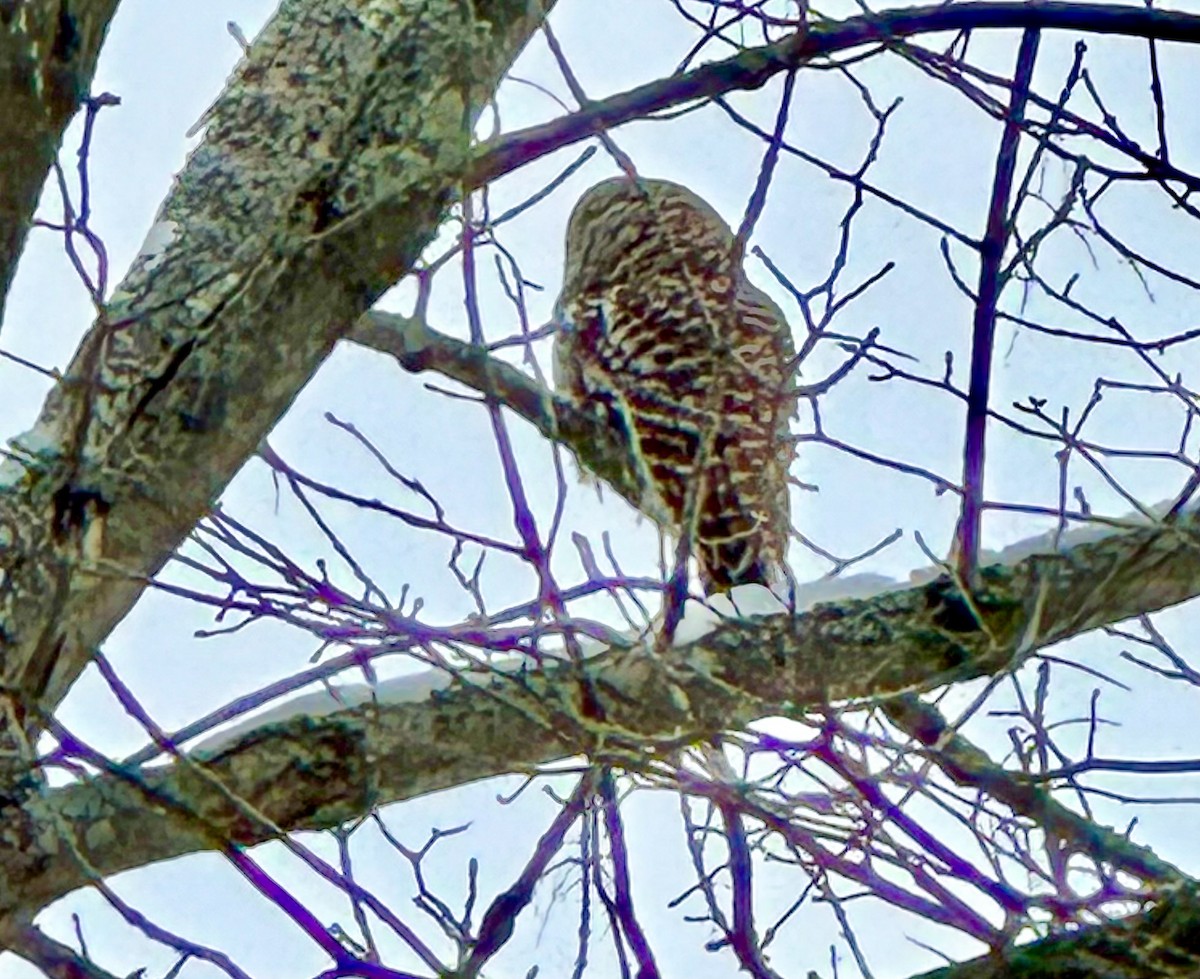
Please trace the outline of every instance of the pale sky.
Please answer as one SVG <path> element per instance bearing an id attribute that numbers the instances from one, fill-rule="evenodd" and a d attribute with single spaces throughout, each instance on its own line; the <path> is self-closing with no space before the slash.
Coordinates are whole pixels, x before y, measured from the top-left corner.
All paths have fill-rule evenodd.
<path id="1" fill-rule="evenodd" d="M 93 225 L 108 246 L 114 285 L 140 248 L 170 182 L 200 138 L 187 137 L 242 53 L 225 26 L 233 19 L 251 41 L 274 8 L 268 0 L 208 0 L 203 5 L 123 0 L 92 88 L 120 95 L 121 106 L 101 112 L 92 149 Z M 276 451 L 307 475 L 418 509 L 325 414 L 352 423 L 472 531 L 512 539 L 511 512 L 485 412 L 424 387 L 434 376 L 409 376 L 383 356 L 343 343 L 269 438 Z M 213 626 L 212 610 L 149 591 L 104 646 L 121 675 L 164 728 L 175 729 L 235 697 L 306 667 L 318 644 L 308 635 L 265 621 L 234 635 L 200 640 L 193 633 Z M 972 235 L 982 231 L 999 128 L 960 96 L 887 57 L 855 69 L 882 108 L 901 96 L 870 181 Z M 947 350 L 955 351 L 957 381 L 965 377 L 972 307 L 945 272 L 937 231 L 869 199 L 855 225 L 842 294 L 892 260 L 896 269 L 837 320 L 845 334 L 881 328 L 881 341 L 916 356 L 907 369 L 937 379 Z M 792 517 L 801 532 L 839 556 L 859 553 L 899 528 L 904 538 L 855 570 L 903 579 L 928 563 L 914 532 L 938 555 L 946 554 L 957 513 L 955 500 L 922 478 L 897 475 L 822 447 L 804 449 L 794 472 L 820 492 L 794 492 Z M 326 959 L 216 855 L 204 854 L 123 874 L 112 882 L 122 896 L 164 926 L 228 952 L 249 974 L 266 979 L 312 975 Z M 512 777 L 421 798 L 384 810 L 389 827 L 409 846 L 420 847 L 432 827 L 471 826 L 437 848 L 426 871 L 446 900 L 462 901 L 468 856 L 478 856 L 483 897 L 509 884 L 557 807 L 536 785 L 509 806 L 496 801 L 521 783 Z M 1057 717 L 1085 717 L 1091 690 L 1102 687 L 1101 710 L 1124 726 L 1101 729 L 1101 754 L 1148 758 L 1197 755 L 1193 704 L 1178 690 L 1119 659 L 1120 644 L 1089 636 L 1054 652 L 1128 684 L 1127 690 L 1066 667 L 1054 672 Z M 554 28 L 585 90 L 595 99 L 671 72 L 695 38 L 668 2 L 562 0 Z M 961 409 L 942 392 L 868 380 L 864 370 L 823 400 L 825 430 L 848 443 L 960 479 Z M 677 179 L 709 199 L 736 227 L 757 176 L 763 145 L 711 107 L 670 120 L 632 124 L 615 135 L 645 175 Z M 627 802 L 633 853 L 656 871 L 641 882 L 639 911 L 669 972 L 735 976 L 733 957 L 704 953 L 705 927 L 682 922 L 687 909 L 665 907 L 690 876 L 673 796 L 642 793 Z M 48 367 L 63 368 L 91 319 L 89 303 L 54 233 L 32 233 L 8 303 L 0 348 Z M 754 241 L 799 287 L 812 286 L 827 275 L 850 193 L 814 168 L 784 154 Z M 1108 252 L 1094 266 L 1086 242 L 1067 231 L 1050 238 L 1040 256 L 1041 272 L 1059 287 L 1079 272 L 1075 294 L 1149 338 L 1195 326 L 1200 304 L 1188 291 L 1157 278 L 1147 288 Z M 1129 355 L 1038 338 L 1000 326 L 993 404 L 1041 397 L 1055 419 L 1064 404 L 1078 417 L 1098 375 L 1146 382 L 1151 378 Z M 393 595 L 409 583 L 430 623 L 457 622 L 473 608 L 447 568 L 447 541 L 331 507 L 342 540 Z M 529 282 L 530 325 L 547 322 L 561 277 L 563 229 L 581 191 L 616 170 L 602 151 L 552 196 L 499 232 Z M 852 86 L 833 72 L 803 72 L 787 138 L 813 154 L 850 169 L 861 160 L 875 128 Z M 72 940 L 71 913 L 80 914 L 90 951 L 105 968 L 163 975 L 175 956 L 140 939 L 92 892 L 63 899 L 38 920 L 60 940 Z M 229 513 L 286 546 L 297 561 L 328 557 L 335 580 L 345 573 L 292 499 L 277 495 L 265 465 L 251 461 L 222 498 Z M 659 537 L 613 494 L 578 485 L 572 462 L 564 528 L 587 534 L 597 548 L 608 530 L 627 573 L 655 574 Z M 519 976 L 535 960 L 546 975 L 570 974 L 577 912 L 573 896 L 544 889 L 489 976 Z M 992 428 L 987 487 L 989 499 L 1055 507 L 1060 476 L 1054 445 Z M 885 908 L 862 912 L 857 929 L 881 976 L 900 976 L 939 965 L 938 958 L 899 934 L 965 957 L 981 949 L 956 936 Z M 1123 191 L 1100 211 L 1134 246 L 1192 276 L 1200 272 L 1193 227 L 1171 217 L 1159 198 Z M 1107 104 L 1131 134 L 1152 148 L 1155 134 L 1141 47 L 1092 38 L 1089 57 Z M 1115 446 L 1176 448 L 1180 414 L 1157 399 L 1112 392 L 1097 411 L 1088 437 Z M 60 718 L 76 734 L 119 759 L 146 743 L 91 669 L 61 707 Z M 1170 119 L 1175 163 L 1200 166 L 1200 124 L 1184 92 L 1199 90 L 1195 54 L 1163 48 L 1164 80 L 1179 109 Z M 363 832 L 357 874 L 434 944 L 440 936 L 412 908 L 409 868 Z M 1200 871 L 1191 807 L 1139 807 L 1137 839 L 1192 872 Z M 0 358 L 0 438 L 28 429 L 50 384 L 40 375 Z M 352 924 L 346 904 L 277 846 L 253 853 L 325 920 Z M 829 970 L 828 956 L 791 958 L 788 950 L 839 942 L 832 918 L 810 910 L 774 950 L 776 966 L 793 975 Z M 527 425 L 511 425 L 533 507 L 548 520 L 556 497 L 548 448 Z M 1148 504 L 1168 497 L 1184 483 L 1179 466 L 1125 459 L 1110 465 L 1131 495 Z M 491 188 L 494 214 L 529 196 L 579 154 L 575 146 L 538 161 Z M 532 86 L 509 80 L 498 97 L 500 125 L 508 131 L 556 116 L 560 107 Z M 437 278 L 429 318 L 435 329 L 466 337 L 461 278 L 452 262 Z M 493 557 L 481 576 L 495 609 L 531 599 L 531 574 Z M 1115 517 L 1132 507 L 1085 463 L 1075 461 L 1069 485 L 1083 485 L 1093 511 Z M 1049 98 L 1059 93 L 1074 39 L 1045 38 L 1035 84 Z M 1053 520 L 991 514 L 984 540 L 993 549 L 1053 527 Z M 494 277 L 481 284 L 489 341 L 514 334 L 517 318 Z M 513 68 L 513 76 L 568 94 L 540 37 Z M 778 866 L 762 874 L 763 924 L 794 898 L 803 878 Z M 769 128 L 781 89 L 778 82 L 729 103 Z M 1003 308 L 1079 330 L 1042 297 L 1012 291 Z M 1010 70 L 1015 39 L 979 36 L 970 49 L 998 73 Z M 1196 611 L 1183 608 L 1156 619 L 1185 655 Z M 1004 752 L 1009 717 L 978 717 L 971 736 Z M 825 575 L 830 564 L 796 546 L 790 559 L 801 581 Z M 1043 195 L 1055 203 L 1071 175 L 1053 158 L 1041 173 Z M 801 324 L 795 304 L 755 258 L 749 272 Z M 805 382 L 819 379 L 842 355 L 830 347 L 802 367 Z M 568 584 L 582 577 L 568 542 L 555 564 Z M 1 979 L 24 979 L 37 973 L 0 953 Z M 1123 826 L 1132 812 L 1097 802 L 1101 821 Z M 977 271 L 963 247 L 950 246 L 958 267 L 972 285 Z M 1123 791 L 1168 791 L 1163 785 L 1127 778 L 1111 784 Z M 412 291 L 402 285 L 382 305 L 405 311 Z M 1200 797 L 1197 779 L 1180 777 L 1169 792 Z M 336 860 L 331 839 L 305 837 L 303 843 Z M 954 691 L 943 708 L 968 702 L 979 686 Z M 53 188 L 40 205 L 47 219 L 60 214 Z M 182 976 L 216 976 L 213 968 L 190 962 Z M 73 160 L 79 126 L 67 133 L 63 158 Z M 1174 353 L 1161 361 L 1171 372 L 1187 365 Z M 592 975 L 617 975 L 601 955 Z M 1002 683 L 993 711 L 1014 701 Z M 197 584 L 197 577 L 168 569 L 171 580 Z M 436 256 L 454 239 L 448 232 L 429 251 Z M 381 668 L 384 675 L 413 668 L 399 661 Z M 599 601 L 583 611 L 613 617 Z"/>

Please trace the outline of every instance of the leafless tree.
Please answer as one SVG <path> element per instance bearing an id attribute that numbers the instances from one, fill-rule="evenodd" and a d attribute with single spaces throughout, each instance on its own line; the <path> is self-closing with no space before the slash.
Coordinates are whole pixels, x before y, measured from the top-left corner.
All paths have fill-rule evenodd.
<path id="1" fill-rule="evenodd" d="M 227 952 L 164 927 L 106 883 L 113 874 L 185 854 L 218 852 L 325 955 L 327 976 L 484 975 L 538 967 L 510 942 L 556 898 L 573 910 L 574 974 L 664 975 L 685 943 L 711 953 L 712 974 L 889 976 L 865 932 L 925 922 L 987 954 L 942 969 L 944 976 L 1179 976 L 1200 974 L 1197 882 L 1133 831 L 1153 803 L 1195 804 L 1150 781 L 1200 769 L 1188 735 L 1109 706 L 1107 693 L 1136 681 L 1150 703 L 1195 694 L 1200 675 L 1180 650 L 1187 620 L 1150 617 L 1200 593 L 1198 398 L 1195 247 L 1196 134 L 1186 81 L 1199 76 L 1200 17 L 1148 4 L 961 2 L 832 16 L 784 2 L 672 0 L 695 41 L 673 74 L 599 101 L 588 98 L 545 20 L 552 2 L 287 0 L 245 52 L 135 264 L 112 289 L 102 237 L 90 224 L 89 146 L 118 99 L 87 92 L 115 1 L 0 0 L 0 286 L 7 292 L 44 182 L 64 207 L 56 232 L 95 304 L 95 320 L 28 433 L 9 443 L 0 473 L 0 945 L 53 976 L 111 976 L 83 942 L 53 937 L 34 921 L 56 898 L 90 887 L 149 939 L 178 952 L 178 968 L 246 976 Z M 843 596 L 816 605 L 803 585 L 787 611 L 712 601 L 708 629 L 662 629 L 673 567 L 633 575 L 607 534 L 572 533 L 563 511 L 581 468 L 604 482 L 608 512 L 644 502 L 630 445 L 606 418 L 554 395 L 539 372 L 547 335 L 531 312 L 522 254 L 505 246 L 507 225 L 532 209 L 572 206 L 564 187 L 591 153 L 630 169 L 621 126 L 653 117 L 668 127 L 694 109 L 758 147 L 737 239 L 748 266 L 790 303 L 804 393 L 796 430 L 800 458 L 829 461 L 818 492 L 796 475 L 794 558 L 819 565 Z M 380 350 L 489 421 L 511 524 L 502 536 L 449 509 L 422 482 L 419 460 L 391 458 L 354 419 L 330 418 L 347 446 L 394 483 L 400 504 L 313 474 L 270 442 L 271 429 L 340 340 Z M 320 655 L 287 678 L 178 729 L 165 729 L 103 652 L 104 640 L 148 589 L 212 607 L 215 633 L 278 622 L 316 640 Z M 418 797 L 506 774 L 553 803 L 520 872 L 499 889 L 479 884 L 487 847 L 458 824 L 416 841 L 395 822 Z M 344 514 L 438 543 L 473 609 L 449 625 L 422 605 L 419 567 L 399 591 L 356 555 L 343 530 Z M 554 54 L 576 106 L 539 126 L 477 139 L 475 129 L 514 57 L 537 34 Z M 899 485 L 921 487 L 951 518 L 914 580 L 845 598 L 863 570 L 915 529 L 889 495 Z M 71 732 L 57 708 L 89 667 L 147 733 L 146 750 L 114 759 Z M 264 468 L 322 545 L 313 558 L 217 501 L 247 461 Z M 828 249 L 820 270 L 755 241 L 789 180 L 827 188 L 840 213 L 803 219 Z M 939 200 L 948 145 L 972 139 L 938 115 L 949 101 L 979 118 L 992 167 L 967 217 Z M 850 485 L 872 487 L 879 518 L 901 527 L 843 555 L 810 515 Z M 672 800 L 690 880 L 650 886 L 660 872 L 630 838 L 643 799 Z M 271 873 L 255 844 L 281 846 L 345 902 L 335 925 Z M 488 190 L 499 180 L 568 146 L 581 151 L 528 202 L 498 214 Z M 416 912 L 400 910 L 360 877 L 351 855 L 368 834 L 415 889 Z M 836 152 L 794 118 L 810 90 L 852 106 Z M 453 837 L 469 840 L 466 902 L 447 898 L 426 862 Z M 466 301 L 462 341 L 426 315 L 435 278 L 458 274 Z M 1014 517 L 1042 519 L 1048 533 L 998 554 L 984 551 L 984 531 Z M 491 565 L 519 568 L 534 584 L 527 600 L 502 609 L 486 589 Z M 899 78 L 925 96 L 923 142 L 897 135 Z M 409 276 L 419 285 L 412 316 L 374 309 L 384 290 Z M 1109 737 L 1114 720 L 1157 742 L 1157 759 L 1132 759 Z M 86 121 L 74 168 L 56 163 L 66 124 L 80 111 Z M 1064 640 L 1105 638 L 1120 655 L 1092 660 Z M 904 334 L 918 306 L 947 328 Z M 243 715 L 305 689 L 309 694 L 245 725 Z M 532 470 L 521 455 L 534 430 L 547 464 Z M 941 269 L 905 263 L 911 248 L 926 249 Z M 833 922 L 837 941 L 813 941 L 815 921 Z M 441 227 L 455 229 L 448 252 L 428 248 Z M 376 683 L 397 662 L 423 672 Z M 1097 45 L 1121 65 L 1113 88 Z M 319 830 L 337 858 L 298 833 Z M 481 295 L 507 295 L 503 318 Z M 907 154 L 909 184 L 888 163 Z M 1113 779 L 1142 776 L 1136 793 Z"/>

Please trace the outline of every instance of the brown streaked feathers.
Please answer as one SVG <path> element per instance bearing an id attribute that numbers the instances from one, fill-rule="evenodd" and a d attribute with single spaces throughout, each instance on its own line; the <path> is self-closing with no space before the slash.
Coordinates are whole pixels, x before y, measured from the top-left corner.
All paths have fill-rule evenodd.
<path id="1" fill-rule="evenodd" d="M 576 205 L 568 225 L 563 289 L 555 312 L 560 325 L 554 351 L 556 387 L 579 403 L 604 411 L 629 434 L 645 495 L 642 509 L 676 538 L 686 536 L 708 594 L 746 583 L 772 584 L 781 581 L 790 526 L 787 477 L 794 450 L 788 424 L 797 407 L 791 334 L 784 316 L 768 296 L 748 282 L 734 258 L 734 235 L 714 209 L 689 189 L 669 181 L 620 178 L 609 179 L 591 188 Z"/>

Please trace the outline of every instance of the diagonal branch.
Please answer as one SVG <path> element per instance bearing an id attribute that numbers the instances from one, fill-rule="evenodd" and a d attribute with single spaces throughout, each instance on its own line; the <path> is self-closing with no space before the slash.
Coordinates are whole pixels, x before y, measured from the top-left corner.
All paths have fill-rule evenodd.
<path id="1" fill-rule="evenodd" d="M 591 683 L 580 685 L 577 662 L 530 667 L 506 682 L 492 674 L 465 678 L 413 701 L 373 704 L 320 716 L 303 714 L 241 734 L 232 745 L 193 754 L 207 766 L 203 776 L 191 765 L 109 769 L 105 775 L 29 799 L 25 815 L 42 830 L 30 835 L 20 857 L 0 846 L 0 917 L 35 911 L 89 880 L 70 849 L 58 842 L 57 827 L 66 827 L 89 865 L 101 876 L 232 841 L 245 846 L 271 839 L 270 833 L 333 828 L 376 807 L 503 773 L 518 772 L 580 754 L 629 766 L 773 714 L 785 715 L 839 701 L 886 697 L 1009 670 L 1032 650 L 1200 594 L 1200 527 L 1192 515 L 1172 525 L 1147 527 L 1076 547 L 1064 555 L 1038 555 L 1013 566 L 987 567 L 969 609 L 947 579 L 869 599 L 818 606 L 808 613 L 729 621 L 692 644 L 661 650 L 614 650 L 586 662 Z M 232 796 L 259 811 L 276 830 L 247 822 Z"/>
<path id="2" fill-rule="evenodd" d="M 347 338 L 370 348 L 393 356 L 406 371 L 417 373 L 432 370 L 481 394 L 494 394 L 499 402 L 533 425 L 545 437 L 568 447 L 588 470 L 603 479 L 633 506 L 646 512 L 640 504 L 641 493 L 630 458 L 630 450 L 620 430 L 599 415 L 586 412 L 541 385 L 520 370 L 489 355 L 485 349 L 434 330 L 417 318 L 374 310 L 361 317 Z"/>
<path id="3" fill-rule="evenodd" d="M 72 948 L 52 938 L 32 924 L 11 923 L 0 929 L 0 947 L 10 950 L 40 970 L 47 979 L 121 979 L 117 976 L 103 969 Z"/>
<path id="4" fill-rule="evenodd" d="M 888 701 L 884 706 L 889 720 L 921 743 L 938 766 L 958 785 L 972 788 L 1006 805 L 1015 813 L 1033 821 L 1048 835 L 1068 843 L 1073 851 L 1085 852 L 1119 870 L 1159 884 L 1167 884 L 1183 879 L 1180 871 L 1154 854 L 1149 848 L 1133 843 L 1127 836 L 1106 828 L 1074 812 L 1054 799 L 1050 791 L 1005 769 L 950 726 L 937 708 L 912 694 Z"/>
<path id="5" fill-rule="evenodd" d="M 488 0 L 468 6 L 449 0 L 391 6 L 360 0 L 285 0 L 207 117 L 207 136 L 181 173 L 148 240 L 160 243 L 139 256 L 44 406 L 34 431 L 17 439 L 0 477 L 0 686 L 13 698 L 13 716 L 28 724 L 33 702 L 48 711 L 60 700 L 91 654 L 231 479 L 344 332 L 416 260 L 460 188 L 469 153 L 472 120 L 543 15 L 522 0 Z M 15 738 L 2 749 L 20 753 Z"/>
<path id="6" fill-rule="evenodd" d="M 70 6 L 60 0 L 27 0 L 23 3 L 0 5 L 0 139 L 0 318 L 45 179 L 58 153 L 64 131 L 89 90 L 104 37 L 119 0 L 101 0 Z"/>
<path id="7" fill-rule="evenodd" d="M 732 57 L 620 93 L 563 118 L 495 138 L 481 147 L 471 171 L 469 183 L 477 187 L 555 150 L 630 121 L 699 100 L 712 99 L 737 90 L 758 90 L 776 75 L 831 56 L 894 39 L 932 33 L 989 30 L 1060 30 L 1200 44 L 1200 16 L 1154 8 L 1101 3 L 1013 3 L 1002 0 L 899 8 L 821 24 L 812 24 L 774 43 L 744 50 Z"/>
<path id="8" fill-rule="evenodd" d="M 1046 979 L 1069 976 L 1073 979 L 1187 979 L 1195 976 L 1200 965 L 1200 895 L 1194 882 L 1174 886 L 1151 910 L 1119 920 L 990 953 L 984 957 L 934 970 L 911 979 Z"/>

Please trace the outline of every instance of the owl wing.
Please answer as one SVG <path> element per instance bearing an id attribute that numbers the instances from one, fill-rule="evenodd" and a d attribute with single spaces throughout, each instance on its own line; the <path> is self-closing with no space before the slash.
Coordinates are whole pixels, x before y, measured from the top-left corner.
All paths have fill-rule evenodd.
<path id="1" fill-rule="evenodd" d="M 744 583 L 774 584 L 784 579 L 784 560 L 791 528 L 788 474 L 795 451 L 789 424 L 797 409 L 794 351 L 790 328 L 782 311 L 766 293 L 743 279 L 737 286 L 728 357 L 719 383 L 724 393 L 720 430 L 716 433 L 712 462 L 708 465 L 709 492 L 701 516 L 699 553 L 705 586 L 721 589 Z"/>

